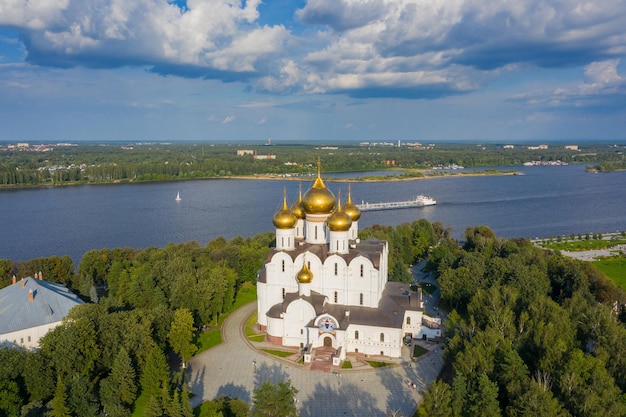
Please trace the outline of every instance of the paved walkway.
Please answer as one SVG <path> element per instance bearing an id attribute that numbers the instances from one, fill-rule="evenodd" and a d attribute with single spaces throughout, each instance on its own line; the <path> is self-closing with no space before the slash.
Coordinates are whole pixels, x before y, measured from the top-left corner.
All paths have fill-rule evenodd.
<path id="1" fill-rule="evenodd" d="M 254 301 L 232 313 L 224 323 L 222 329 L 223 343 L 192 358 L 189 362 L 188 372 L 191 392 L 196 395 L 190 400 L 194 407 L 206 400 L 210 400 L 224 395 L 239 398 L 251 404 L 254 388 L 266 380 L 276 383 L 281 380 L 290 379 L 293 386 L 298 389 L 297 399 L 301 417 L 360 416 L 385 416 L 392 411 L 398 411 L 407 417 L 412 416 L 422 399 L 422 394 L 439 373 L 442 367 L 441 349 L 434 348 L 416 363 L 406 362 L 375 369 L 358 365 L 354 369 L 331 372 L 316 372 L 287 360 L 280 359 L 256 349 L 248 343 L 243 332 L 244 321 L 257 309 Z M 418 385 L 416 390 L 409 387 L 410 381 Z M 409 348 L 403 347 L 406 357 Z"/>

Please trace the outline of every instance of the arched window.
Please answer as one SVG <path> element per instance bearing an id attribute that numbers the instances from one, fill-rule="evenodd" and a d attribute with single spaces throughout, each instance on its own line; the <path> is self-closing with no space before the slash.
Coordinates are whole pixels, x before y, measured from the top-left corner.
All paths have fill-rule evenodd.
<path id="1" fill-rule="evenodd" d="M 339 248 L 339 241 L 336 241 L 336 249 L 338 252 Z"/>
<path id="2" fill-rule="evenodd" d="M 354 336 L 355 340 L 359 340 L 359 331 L 357 331 L 359 330 L 355 331 Z"/>
<path id="3" fill-rule="evenodd" d="M 315 226 L 314 235 L 316 241 L 318 238 L 318 226 Z"/>
<path id="4" fill-rule="evenodd" d="M 286 294 L 285 288 L 282 288 L 282 296 L 283 300 L 285 298 L 285 294 Z"/>
<path id="5" fill-rule="evenodd" d="M 360 266 L 360 277 L 363 277 L 364 275 L 364 266 L 362 263 Z"/>
<path id="6" fill-rule="evenodd" d="M 334 266 L 334 275 L 337 276 L 338 274 L 338 263 L 335 263 Z"/>
<path id="7" fill-rule="evenodd" d="M 285 260 L 282 260 L 282 272 L 285 272 Z"/>
<path id="8" fill-rule="evenodd" d="M 336 290 L 334 293 L 334 302 L 337 303 L 338 301 L 338 293 Z"/>
<path id="9" fill-rule="evenodd" d="M 311 269 L 311 265 L 310 261 L 307 261 L 307 265 L 308 269 Z"/>
<path id="10" fill-rule="evenodd" d="M 385 341 L 385 337 L 384 333 L 380 333 L 380 342 L 384 342 Z"/>
<path id="11" fill-rule="evenodd" d="M 411 324 L 411 318 L 407 316 L 406 320 L 406 324 L 409 325 Z"/>
<path id="12" fill-rule="evenodd" d="M 364 298 L 363 293 L 360 293 L 359 300 L 359 304 L 362 305 L 363 305 Z"/>

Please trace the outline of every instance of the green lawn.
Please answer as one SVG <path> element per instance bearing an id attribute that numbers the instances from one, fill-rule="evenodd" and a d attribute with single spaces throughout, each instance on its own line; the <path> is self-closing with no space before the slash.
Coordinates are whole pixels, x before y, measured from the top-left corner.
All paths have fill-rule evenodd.
<path id="1" fill-rule="evenodd" d="M 554 242 L 543 245 L 543 247 L 555 250 L 578 251 L 594 250 L 610 248 L 617 245 L 626 243 L 626 239 L 622 238 L 607 240 L 599 240 L 597 239 L 568 241 L 558 242 Z"/>
<path id="2" fill-rule="evenodd" d="M 351 361 L 347 360 L 344 360 L 341 366 L 342 369 L 352 369 L 352 366 Z"/>
<path id="3" fill-rule="evenodd" d="M 370 366 L 374 368 L 378 368 L 388 366 L 391 364 L 386 362 L 370 361 L 366 361 Z"/>
<path id="4" fill-rule="evenodd" d="M 252 283 L 246 282 L 242 286 L 239 290 L 234 304 L 233 311 L 237 310 L 238 308 L 251 302 L 257 299 L 256 288 Z"/>
<path id="5" fill-rule="evenodd" d="M 264 341 L 265 337 L 265 333 L 256 333 L 257 316 L 256 312 L 247 319 L 245 329 L 245 333 L 248 339 L 253 342 L 260 342 Z"/>
<path id="6" fill-rule="evenodd" d="M 428 350 L 418 345 L 414 345 L 413 357 L 416 358 L 428 352 Z"/>
<path id="7" fill-rule="evenodd" d="M 197 336 L 194 342 L 199 349 L 194 353 L 197 354 L 209 349 L 221 343 L 221 331 L 220 327 L 218 327 L 202 333 Z"/>
<path id="8" fill-rule="evenodd" d="M 198 354 L 215 346 L 221 343 L 221 326 L 226 318 L 231 314 L 229 313 L 225 313 L 220 316 L 216 327 L 197 336 L 194 342 L 198 348 L 195 354 Z M 236 310 L 242 306 L 256 300 L 256 287 L 250 283 L 244 283 L 237 294 L 232 311 Z"/>
<path id="9" fill-rule="evenodd" d="M 279 350 L 265 349 L 260 349 L 263 351 L 270 354 L 283 358 L 290 356 L 294 354 L 294 352 L 283 351 Z"/>
<path id="10" fill-rule="evenodd" d="M 607 258 L 599 260 L 593 261 L 593 265 L 597 267 L 601 271 L 614 282 L 618 286 L 626 291 L 626 257 L 616 257 L 614 258 Z"/>

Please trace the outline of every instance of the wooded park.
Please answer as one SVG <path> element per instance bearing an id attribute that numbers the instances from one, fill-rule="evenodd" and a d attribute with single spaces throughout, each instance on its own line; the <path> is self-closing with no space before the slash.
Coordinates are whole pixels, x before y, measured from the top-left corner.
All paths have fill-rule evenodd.
<path id="1" fill-rule="evenodd" d="M 447 311 L 444 372 L 426 394 L 418 414 L 426 416 L 626 416 L 626 311 L 626 294 L 589 263 L 566 258 L 557 251 L 538 248 L 526 239 L 499 239 L 486 225 L 466 229 L 463 243 L 452 239 L 442 225 L 421 220 L 395 227 L 373 226 L 360 231 L 361 239 L 372 236 L 390 241 L 390 279 L 411 282 L 408 266 L 427 258 L 428 268 L 436 277 L 441 293 L 442 309 Z M 74 308 L 64 322 L 41 339 L 40 350 L 0 347 L 0 416 L 80 416 L 105 414 L 109 416 L 192 416 L 181 360 L 210 347 L 202 338 L 220 325 L 222 317 L 232 311 L 242 294 L 252 295 L 257 273 L 273 244 L 273 233 L 263 233 L 250 238 L 217 239 L 202 247 L 195 242 L 138 250 L 126 248 L 92 250 L 84 255 L 76 270 L 69 257 L 40 258 L 16 264 L 6 259 L 0 262 L 0 283 L 9 284 L 12 275 L 29 276 L 41 270 L 45 279 L 61 282 L 81 295 L 87 303 Z M 262 403 L 242 404 L 238 399 L 220 398 L 194 411 L 199 416 L 261 415 Z M 293 386 L 258 388 L 290 392 Z M 279 415 L 294 415 L 292 408 Z"/>

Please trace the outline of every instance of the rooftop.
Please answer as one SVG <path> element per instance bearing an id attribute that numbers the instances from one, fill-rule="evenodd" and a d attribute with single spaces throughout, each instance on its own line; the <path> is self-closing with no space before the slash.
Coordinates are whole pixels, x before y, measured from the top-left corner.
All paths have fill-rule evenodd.
<path id="1" fill-rule="evenodd" d="M 54 283 L 45 280 L 29 277 L 22 279 L 7 287 L 0 289 L 0 335 L 14 332 L 20 330 L 58 322 L 62 320 L 73 307 L 84 302 L 62 284 Z"/>

